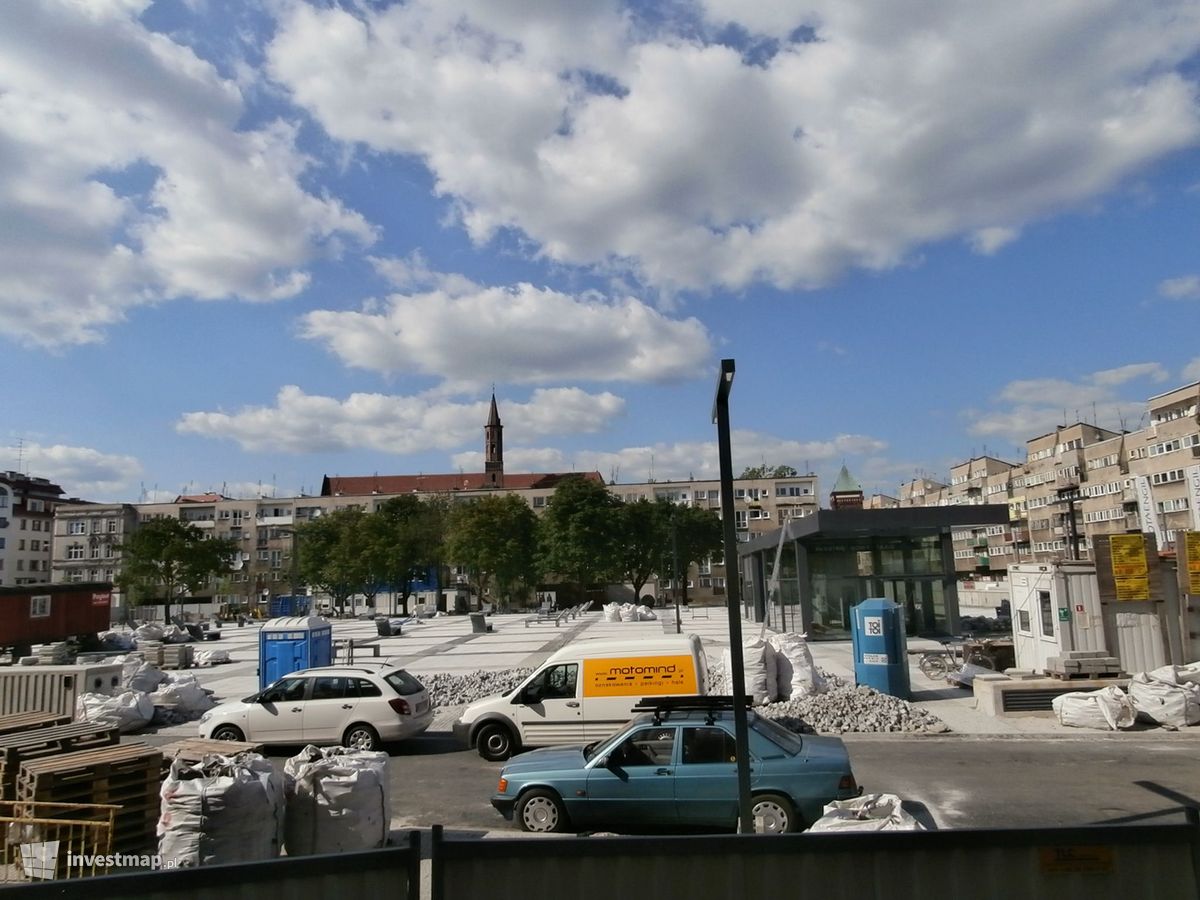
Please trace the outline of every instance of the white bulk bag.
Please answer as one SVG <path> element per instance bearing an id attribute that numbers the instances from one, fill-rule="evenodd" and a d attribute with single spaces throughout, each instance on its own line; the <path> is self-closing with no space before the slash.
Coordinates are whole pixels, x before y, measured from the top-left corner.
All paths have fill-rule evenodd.
<path id="1" fill-rule="evenodd" d="M 745 693 L 752 698 L 752 703 L 757 706 L 772 702 L 778 698 L 774 649 L 767 641 L 756 638 L 745 639 L 743 646 L 743 662 Z M 726 649 L 723 654 L 723 662 L 728 682 L 732 685 L 733 665 L 730 651 Z"/>
<path id="2" fill-rule="evenodd" d="M 1113 685 L 1096 691 L 1067 693 L 1052 699 L 1052 707 L 1061 724 L 1068 726 L 1109 730 L 1117 730 L 1131 727 L 1136 719 L 1136 712 L 1130 699 L 1119 687 Z"/>
<path id="3" fill-rule="evenodd" d="M 335 747 L 323 749 L 310 745 L 284 764 L 285 790 L 287 799 L 284 838 L 287 855 L 292 856 L 366 850 L 384 846 L 388 838 L 390 823 L 390 799 L 388 791 L 387 753 Z"/>
<path id="4" fill-rule="evenodd" d="M 281 850 L 284 809 L 283 782 L 269 761 L 255 753 L 243 753 L 232 757 L 209 755 L 200 763 L 190 763 L 176 758 L 160 791 L 161 805 L 157 829 L 160 857 L 178 868 L 258 861 L 277 858 Z"/>
<path id="5" fill-rule="evenodd" d="M 620 604 L 616 602 L 603 605 L 603 622 L 616 622 L 620 621 Z"/>
<path id="6" fill-rule="evenodd" d="M 1130 681 L 1129 694 L 1137 713 L 1162 726 L 1180 728 L 1200 723 L 1200 686 L 1192 683 L 1174 684 L 1154 679 L 1146 673 L 1137 673 Z"/>
<path id="7" fill-rule="evenodd" d="M 155 707 L 174 708 L 189 717 L 212 709 L 216 704 L 209 692 L 200 687 L 194 676 L 178 676 L 161 686 L 148 696 Z"/>
<path id="8" fill-rule="evenodd" d="M 917 819 L 903 809 L 901 799 L 895 794 L 870 794 L 843 801 L 834 801 L 824 806 L 822 817 L 809 828 L 810 832 L 880 831 L 920 831 L 925 829 Z"/>
<path id="9" fill-rule="evenodd" d="M 134 630 L 133 635 L 134 642 L 149 641 L 163 641 L 163 628 L 159 626 L 151 624 L 147 624 L 141 626 Z"/>
<path id="10" fill-rule="evenodd" d="M 621 622 L 630 622 L 637 621 L 637 614 L 636 609 L 632 603 L 622 603 L 619 609 L 619 618 Z"/>
<path id="11" fill-rule="evenodd" d="M 770 634 L 768 641 L 775 651 L 775 656 L 778 696 L 783 700 L 802 697 L 827 691 L 826 681 L 817 669 L 804 635 L 794 633 Z"/>
<path id="12" fill-rule="evenodd" d="M 229 651 L 215 649 L 211 650 L 201 650 L 196 652 L 194 656 L 195 664 L 200 667 L 204 667 L 231 662 L 230 661 Z"/>
<path id="13" fill-rule="evenodd" d="M 1190 684 L 1200 684 L 1200 663 L 1192 663 L 1184 666 L 1167 665 L 1154 670 L 1148 673 L 1150 679 L 1175 685 Z"/>
<path id="14" fill-rule="evenodd" d="M 97 722 L 106 721 L 117 725 L 121 733 L 128 733 L 137 731 L 149 724 L 154 717 L 154 705 L 144 691 L 127 691 L 115 696 L 92 693 L 82 694 L 76 699 L 75 720 Z"/>
<path id="15" fill-rule="evenodd" d="M 636 619 L 639 621 L 652 621 L 657 620 L 657 615 L 648 607 L 643 605 L 639 605 L 635 607 Z"/>

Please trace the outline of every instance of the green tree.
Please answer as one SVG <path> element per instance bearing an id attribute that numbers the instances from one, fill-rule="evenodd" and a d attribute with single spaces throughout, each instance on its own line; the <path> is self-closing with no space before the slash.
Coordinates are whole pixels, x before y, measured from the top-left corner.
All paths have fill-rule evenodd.
<path id="1" fill-rule="evenodd" d="M 510 601 L 514 593 L 536 583 L 538 575 L 537 556 L 538 517 L 521 498 L 512 493 L 501 496 L 487 496 L 476 501 L 457 505 L 451 513 L 447 543 L 447 555 L 458 564 L 466 567 L 471 584 L 481 599 L 494 579 L 498 597 Z"/>
<path id="2" fill-rule="evenodd" d="M 692 564 L 698 564 L 713 554 L 720 551 L 723 546 L 723 530 L 722 523 L 715 510 L 678 506 L 673 510 L 672 526 L 674 530 L 674 554 L 668 549 L 668 557 L 678 562 L 678 570 L 672 574 L 672 578 L 681 582 L 683 603 L 687 603 L 687 573 Z M 726 566 L 729 579 L 737 576 L 736 567 Z"/>
<path id="3" fill-rule="evenodd" d="M 789 478 L 797 476 L 798 472 L 794 467 L 786 465 L 777 465 L 769 468 L 766 464 L 755 467 L 747 467 L 739 477 L 741 479 Z"/>
<path id="4" fill-rule="evenodd" d="M 327 594 L 335 607 L 344 612 L 347 602 L 357 594 L 366 592 L 378 579 L 376 560 L 372 556 L 371 530 L 367 523 L 367 514 L 360 508 L 353 507 L 338 510 L 311 520 L 297 527 L 298 570 L 304 583 Z"/>
<path id="5" fill-rule="evenodd" d="M 165 608 L 165 621 L 170 621 L 172 604 L 178 592 L 185 590 L 193 594 L 205 587 L 213 578 L 228 572 L 238 545 L 231 539 L 210 538 L 204 531 L 193 525 L 168 516 L 148 521 L 135 530 L 117 549 L 121 552 L 123 564 L 118 583 L 132 594 L 149 600 L 162 597 Z"/>
<path id="6" fill-rule="evenodd" d="M 661 567 L 665 555 L 670 553 L 670 517 L 677 507 L 668 500 L 658 499 L 652 502 L 643 498 L 631 503 L 624 503 L 619 510 L 619 523 L 617 553 L 617 561 L 623 579 L 633 586 L 635 600 L 641 597 L 642 588 Z"/>
<path id="7" fill-rule="evenodd" d="M 397 593 L 406 616 L 414 581 L 424 578 L 429 568 L 437 566 L 441 558 L 444 526 L 442 506 L 408 495 L 387 499 L 367 518 L 370 533 L 372 566 L 381 583 L 389 586 L 392 594 L 392 613 L 396 611 Z"/>
<path id="8" fill-rule="evenodd" d="M 593 584 L 619 575 L 620 518 L 619 511 L 622 503 L 603 485 L 580 476 L 573 476 L 560 481 L 538 525 L 539 562 L 543 572 L 554 573 L 576 582 L 584 592 Z"/>

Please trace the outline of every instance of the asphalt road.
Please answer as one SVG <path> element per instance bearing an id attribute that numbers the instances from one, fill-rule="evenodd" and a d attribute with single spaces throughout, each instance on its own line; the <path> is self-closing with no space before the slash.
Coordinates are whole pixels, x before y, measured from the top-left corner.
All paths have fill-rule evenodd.
<path id="1" fill-rule="evenodd" d="M 908 809 L 931 828 L 1029 827 L 1183 821 L 1183 805 L 1200 805 L 1200 742 L 1193 736 L 1155 734 L 1151 737 L 1082 735 L 1078 738 L 930 737 L 851 736 L 846 739 L 856 776 L 867 791 L 899 794 Z M 426 734 L 390 749 L 393 816 L 409 828 L 440 824 L 457 831 L 478 832 L 516 830 L 489 806 L 502 764 L 485 762 L 475 752 L 462 749 L 449 733 Z M 287 755 L 272 756 L 280 767 Z"/>

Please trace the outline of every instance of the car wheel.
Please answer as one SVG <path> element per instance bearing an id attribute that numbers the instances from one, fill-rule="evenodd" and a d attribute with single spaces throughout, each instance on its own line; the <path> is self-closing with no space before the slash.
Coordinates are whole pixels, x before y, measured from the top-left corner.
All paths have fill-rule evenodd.
<path id="1" fill-rule="evenodd" d="M 358 723 L 349 727 L 345 733 L 343 740 L 343 746 L 354 749 L 372 751 L 379 749 L 380 739 L 376 730 L 368 724 Z"/>
<path id="2" fill-rule="evenodd" d="M 797 830 L 798 820 L 793 806 L 789 799 L 779 794 L 762 794 L 753 798 L 752 815 L 755 833 L 778 834 L 789 833 Z"/>
<path id="3" fill-rule="evenodd" d="M 544 789 L 532 789 L 521 796 L 517 805 L 517 820 L 522 830 L 535 833 L 555 833 L 567 830 L 567 815 L 559 797 L 552 791 Z"/>
<path id="4" fill-rule="evenodd" d="M 516 749 L 516 743 L 511 731 L 507 727 L 497 724 L 489 724 L 482 727 L 477 734 L 476 741 L 479 754 L 485 759 L 491 761 L 502 761 L 511 757 Z"/>
<path id="5" fill-rule="evenodd" d="M 223 725 L 215 728 L 211 735 L 211 740 L 228 741 L 244 741 L 244 736 L 241 730 L 235 726 L 229 725 Z"/>

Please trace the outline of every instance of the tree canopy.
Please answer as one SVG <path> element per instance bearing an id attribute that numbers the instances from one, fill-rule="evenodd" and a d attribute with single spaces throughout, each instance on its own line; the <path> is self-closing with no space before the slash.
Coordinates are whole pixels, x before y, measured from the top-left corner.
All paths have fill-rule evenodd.
<path id="1" fill-rule="evenodd" d="M 438 566 L 445 527 L 443 505 L 407 495 L 387 499 L 365 520 L 369 533 L 371 567 L 376 584 L 389 586 L 393 596 L 393 613 L 397 594 L 406 615 L 414 581 L 423 579 L 430 568 Z"/>
<path id="2" fill-rule="evenodd" d="M 165 607 L 165 620 L 170 621 L 172 604 L 181 589 L 193 594 L 205 587 L 214 577 L 229 571 L 238 546 L 234 540 L 209 537 L 200 527 L 170 517 L 163 517 L 149 520 L 136 529 L 118 548 L 122 555 L 122 570 L 116 581 L 134 596 L 144 600 L 156 599 L 161 594 Z"/>
<path id="3" fill-rule="evenodd" d="M 618 554 L 622 502 L 602 484 L 582 477 L 572 477 L 563 480 L 557 487 L 538 525 L 539 562 L 543 571 L 556 574 L 575 581 L 584 591 L 591 585 L 619 574 Z"/>
<path id="4" fill-rule="evenodd" d="M 481 599 L 494 581 L 499 597 L 508 600 L 535 585 L 538 577 L 537 554 L 537 516 L 521 498 L 512 493 L 501 496 L 487 496 L 475 501 L 455 505 L 450 516 L 446 553 L 455 563 L 466 567 L 471 584 Z"/>
<path id="5" fill-rule="evenodd" d="M 373 557 L 372 529 L 367 522 L 367 513 L 360 508 L 353 507 L 337 510 L 309 521 L 297 527 L 295 548 L 298 558 L 298 570 L 305 583 L 329 595 L 334 606 L 343 610 L 350 598 L 357 594 L 366 592 L 379 576 L 377 557 Z"/>
<path id="6" fill-rule="evenodd" d="M 632 585 L 635 598 L 641 598 L 643 587 L 655 572 L 660 571 L 665 557 L 670 551 L 670 518 L 676 507 L 669 501 L 660 498 L 652 502 L 643 498 L 624 504 L 619 511 L 619 524 L 616 555 L 617 563 L 622 578 Z"/>

